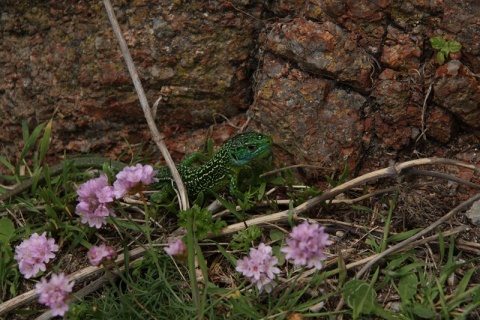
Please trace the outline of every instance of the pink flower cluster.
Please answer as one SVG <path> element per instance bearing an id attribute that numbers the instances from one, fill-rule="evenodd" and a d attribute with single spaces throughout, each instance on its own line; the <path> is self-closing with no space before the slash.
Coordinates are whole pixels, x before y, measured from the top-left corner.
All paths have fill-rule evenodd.
<path id="1" fill-rule="evenodd" d="M 87 256 L 91 265 L 96 266 L 97 266 L 106 261 L 110 261 L 116 258 L 118 256 L 117 255 L 114 249 L 110 247 L 103 244 L 99 246 L 94 246 L 90 248 L 87 254 Z"/>
<path id="2" fill-rule="evenodd" d="M 237 261 L 236 271 L 241 272 L 251 283 L 256 284 L 260 292 L 264 289 L 266 292 L 270 292 L 276 284 L 274 280 L 275 275 L 281 272 L 275 265 L 279 262 L 277 258 L 272 256 L 272 247 L 268 246 L 263 243 L 261 243 L 257 249 L 251 248 L 249 256 Z"/>
<path id="3" fill-rule="evenodd" d="M 82 184 L 77 191 L 79 203 L 76 208 L 76 213 L 81 216 L 83 224 L 88 223 L 90 227 L 100 228 L 106 221 L 106 217 L 115 214 L 108 204 L 124 196 L 128 192 L 141 190 L 146 185 L 159 180 L 155 178 L 157 172 L 150 166 L 143 166 L 138 164 L 134 167 L 127 167 L 117 175 L 117 180 L 113 187 L 109 185 L 107 176 L 103 174 Z M 46 265 L 55 255 L 59 248 L 55 243 L 54 239 L 47 239 L 45 231 L 41 236 L 36 233 L 16 247 L 14 258 L 18 261 L 20 271 L 27 279 L 34 276 L 40 271 L 46 271 Z M 58 315 L 63 316 L 68 309 L 66 301 L 68 295 L 72 290 L 74 282 L 69 282 L 63 274 L 53 274 L 49 282 L 44 277 L 36 286 L 36 291 L 40 295 L 39 302 L 44 304 L 51 308 L 54 316 Z M 89 249 L 88 255 L 91 265 L 98 265 L 104 261 L 115 259 L 116 253 L 112 248 L 103 245 Z"/>
<path id="4" fill-rule="evenodd" d="M 142 166 L 140 163 L 135 166 L 127 167 L 120 172 L 116 175 L 117 180 L 113 184 L 115 197 L 118 199 L 122 197 L 130 191 L 140 185 L 144 185 L 145 186 L 158 181 L 155 177 L 157 170 L 153 170 L 153 168 L 149 165 Z"/>
<path id="5" fill-rule="evenodd" d="M 87 182 L 83 183 L 77 191 L 79 203 L 76 207 L 76 213 L 81 216 L 82 220 L 80 221 L 84 224 L 88 223 L 90 227 L 101 228 L 102 224 L 106 224 L 106 218 L 110 215 L 114 216 L 114 211 L 107 205 L 114 200 L 113 189 L 112 187 L 108 185 L 108 178 L 104 173 L 100 177 L 88 180 Z"/>
<path id="6" fill-rule="evenodd" d="M 55 257 L 54 252 L 57 252 L 59 248 L 55 243 L 54 238 L 47 239 L 45 231 L 41 236 L 36 233 L 32 234 L 29 239 L 24 240 L 22 243 L 15 248 L 15 255 L 14 257 L 18 263 L 20 272 L 28 279 L 36 275 L 40 270 L 45 272 L 46 268 L 45 264 Z"/>
<path id="7" fill-rule="evenodd" d="M 324 227 L 321 227 L 317 224 L 309 224 L 307 221 L 293 228 L 289 236 L 286 240 L 287 246 L 280 249 L 286 254 L 286 259 L 293 259 L 293 264 L 300 266 L 305 266 L 308 268 L 314 267 L 319 270 L 323 267 L 321 262 L 327 258 L 323 252 L 324 248 L 332 243 L 329 239 L 329 235 L 324 232 Z"/>
<path id="8" fill-rule="evenodd" d="M 82 184 L 77 191 L 79 203 L 76 208 L 76 213 L 81 216 L 83 225 L 87 223 L 92 227 L 101 228 L 106 222 L 106 217 L 111 216 L 115 216 L 113 210 L 109 207 L 109 203 L 124 196 L 132 189 L 134 189 L 140 185 L 147 185 L 158 180 L 155 177 L 157 171 L 148 165 L 144 166 L 138 164 L 133 167 L 127 167 L 117 174 L 113 187 L 109 185 L 107 176 L 104 174 L 97 178 L 92 179 Z"/>
<path id="9" fill-rule="evenodd" d="M 40 294 L 39 301 L 40 303 L 44 304 L 50 308 L 53 316 L 63 316 L 66 311 L 68 311 L 69 307 L 66 301 L 70 292 L 71 292 L 73 288 L 74 282 L 69 282 L 65 275 L 63 273 L 59 274 L 52 274 L 50 281 L 48 281 L 42 276 L 41 282 L 36 284 L 36 292 Z"/>
<path id="10" fill-rule="evenodd" d="M 314 267 L 320 270 L 322 267 L 322 261 L 326 259 L 326 255 L 322 252 L 326 247 L 332 244 L 327 233 L 324 232 L 324 227 L 321 227 L 317 224 L 311 224 L 305 222 L 300 225 L 294 227 L 286 240 L 287 245 L 280 250 L 286 254 L 286 259 L 293 259 L 293 263 L 298 266 Z M 264 288 L 266 292 L 270 292 L 275 285 L 274 278 L 280 271 L 275 265 L 278 263 L 278 259 L 272 256 L 272 248 L 261 243 L 257 249 L 251 248 L 249 256 L 237 261 L 236 271 L 241 272 L 251 283 L 256 284 L 260 292 Z"/>
<path id="11" fill-rule="evenodd" d="M 185 252 L 186 248 L 186 246 L 181 239 L 177 239 L 176 241 L 169 241 L 169 246 L 164 249 L 166 252 L 168 254 L 173 256 L 174 255 L 181 255 Z"/>

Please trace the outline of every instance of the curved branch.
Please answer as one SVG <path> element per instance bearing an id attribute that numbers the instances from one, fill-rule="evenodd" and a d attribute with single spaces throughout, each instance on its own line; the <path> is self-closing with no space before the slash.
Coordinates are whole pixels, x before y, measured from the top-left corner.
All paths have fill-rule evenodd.
<path id="1" fill-rule="evenodd" d="M 174 181 L 178 187 L 180 198 L 180 202 L 179 200 L 181 210 L 187 210 L 189 206 L 187 193 L 181 178 L 169 153 L 164 141 L 164 135 L 159 132 L 154 120 L 142 85 L 132 58 L 127 45 L 120 28 L 111 4 L 109 0 L 103 0 L 107 13 L 109 19 L 120 46 L 124 59 L 126 63 L 139 98 L 140 103 L 148 125 L 152 134 L 152 138 L 159 148 L 172 174 Z"/>

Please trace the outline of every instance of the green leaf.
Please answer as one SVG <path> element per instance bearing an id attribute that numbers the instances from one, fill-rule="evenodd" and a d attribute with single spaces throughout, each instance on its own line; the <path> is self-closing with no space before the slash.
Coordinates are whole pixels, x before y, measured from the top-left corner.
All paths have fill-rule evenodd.
<path id="1" fill-rule="evenodd" d="M 457 296 L 465 292 L 466 288 L 467 289 L 470 282 L 470 280 L 473 274 L 476 270 L 476 268 L 470 268 L 465 274 L 462 279 L 457 286 L 457 287 L 455 291 L 455 296 Z M 1 225 L 0 227 L 1 229 Z"/>
<path id="2" fill-rule="evenodd" d="M 215 152 L 214 149 L 213 141 L 210 137 L 207 141 L 207 153 L 210 158 L 212 158 Z"/>
<path id="3" fill-rule="evenodd" d="M 404 266 L 400 268 L 395 271 L 392 271 L 392 275 L 393 274 L 397 276 L 404 276 L 410 273 L 415 272 L 417 268 L 420 268 L 425 267 L 426 263 L 422 262 L 415 262 Z"/>
<path id="4" fill-rule="evenodd" d="M 397 268 L 405 262 L 405 260 L 409 259 L 409 255 L 408 254 L 405 254 L 401 255 L 397 258 L 394 259 L 390 261 L 385 269 L 385 270 L 389 271 Z"/>
<path id="5" fill-rule="evenodd" d="M 398 314 L 391 310 L 386 310 L 381 307 L 382 306 L 377 306 L 374 311 L 373 311 L 375 315 L 379 316 L 381 319 L 394 320 L 409 320 L 411 319 L 402 314 Z"/>
<path id="6" fill-rule="evenodd" d="M 5 166 L 13 172 L 14 172 L 15 168 L 15 166 L 8 161 L 6 157 L 0 156 L 0 163 L 4 164 Z"/>
<path id="7" fill-rule="evenodd" d="M 440 259 L 439 263 L 440 263 L 444 260 L 445 250 L 445 240 L 443 234 L 443 233 L 440 229 L 439 234 L 439 247 Z"/>
<path id="8" fill-rule="evenodd" d="M 354 319 L 358 318 L 360 314 L 370 314 L 374 310 L 375 306 L 376 293 L 373 289 L 371 285 L 362 280 L 353 279 L 355 280 L 348 281 L 343 288 L 344 292 L 343 293 L 345 300 L 352 310 Z"/>
<path id="9" fill-rule="evenodd" d="M 258 191 L 257 199 L 260 200 L 264 197 L 266 188 L 266 182 L 262 182 Z"/>
<path id="10" fill-rule="evenodd" d="M 24 132 L 24 138 L 27 137 L 24 141 L 24 146 L 21 153 L 20 157 L 20 161 L 18 165 L 17 166 L 17 171 L 19 168 L 19 166 L 21 162 L 29 151 L 32 150 L 35 145 L 35 144 L 38 139 L 42 129 L 43 129 L 46 124 L 47 123 L 42 123 L 35 128 L 31 134 L 32 135 L 28 135 L 28 128 L 29 127 L 25 127 L 22 129 L 27 130 L 27 132 Z"/>
<path id="11" fill-rule="evenodd" d="M 445 40 L 444 38 L 440 36 L 436 36 L 429 39 L 431 44 L 434 49 L 441 49 L 443 48 L 445 44 Z"/>
<path id="12" fill-rule="evenodd" d="M 285 257 L 285 253 L 282 252 L 280 246 L 273 246 L 272 249 L 273 256 L 274 256 L 278 259 L 278 263 L 281 267 L 282 266 L 284 265 L 286 260 Z"/>
<path id="13" fill-rule="evenodd" d="M 402 299 L 402 303 L 404 304 L 409 300 L 414 297 L 417 291 L 418 285 L 418 279 L 415 273 L 414 274 L 413 272 L 406 275 L 400 279 L 398 290 L 399 288 L 399 293 Z"/>
<path id="14" fill-rule="evenodd" d="M 285 238 L 285 234 L 281 231 L 277 229 L 271 229 L 270 232 L 270 238 L 272 241 L 283 240 Z"/>
<path id="15" fill-rule="evenodd" d="M 460 51 L 462 49 L 462 45 L 459 42 L 455 41 L 448 41 L 447 43 L 446 41 L 445 47 L 448 51 L 450 53 L 454 53 Z"/>
<path id="16" fill-rule="evenodd" d="M 434 317 L 435 315 L 435 313 L 431 310 L 426 308 L 419 304 L 415 304 L 412 309 L 413 313 L 419 317 L 422 318 L 429 319 Z"/>
<path id="17" fill-rule="evenodd" d="M 480 305 L 480 286 L 477 286 L 477 287 L 474 292 L 472 303 L 475 304 L 476 304 Z"/>
<path id="18" fill-rule="evenodd" d="M 409 238 L 415 234 L 419 231 L 423 229 L 421 228 L 415 228 L 417 229 L 408 230 L 408 231 L 396 234 L 388 238 L 387 240 L 389 243 L 393 243 L 400 242 L 404 240 Z"/>
<path id="19" fill-rule="evenodd" d="M 279 185 L 283 186 L 286 183 L 284 178 L 280 177 L 276 177 L 274 178 L 273 178 L 268 181 L 270 184 Z"/>
<path id="20" fill-rule="evenodd" d="M 236 209 L 236 205 L 234 204 L 233 204 L 222 197 L 220 196 L 216 196 L 217 200 L 229 211 L 235 215 L 235 216 L 241 220 L 242 220 L 241 215 Z"/>
<path id="21" fill-rule="evenodd" d="M 230 264 L 233 266 L 235 266 L 237 261 L 236 257 L 231 254 L 232 253 L 227 252 L 227 251 L 222 245 L 216 244 L 217 248 L 222 255 L 229 260 Z"/>
<path id="22" fill-rule="evenodd" d="M 46 125 L 42 139 L 40 141 L 40 149 L 39 164 L 43 164 L 45 157 L 49 147 L 51 135 L 52 125 L 52 118 Z"/>
<path id="23" fill-rule="evenodd" d="M 345 165 L 344 169 L 342 173 L 338 179 L 337 185 L 339 185 L 343 183 L 347 178 L 349 173 L 349 169 L 348 164 L 345 164 Z"/>
<path id="24" fill-rule="evenodd" d="M 122 228 L 127 229 L 139 231 L 144 232 L 146 232 L 146 227 L 143 225 L 139 224 L 129 221 L 124 221 L 120 219 L 112 218 L 106 218 L 109 219 L 115 219 L 115 224 Z"/>
<path id="25" fill-rule="evenodd" d="M 13 223 L 9 218 L 3 217 L 0 221 L 0 244 L 5 244 L 5 245 L 9 244 L 15 232 L 15 227 Z"/>
<path id="26" fill-rule="evenodd" d="M 437 55 L 436 59 L 439 64 L 442 65 L 444 64 L 445 60 L 445 56 L 443 52 L 439 51 L 437 54 Z"/>

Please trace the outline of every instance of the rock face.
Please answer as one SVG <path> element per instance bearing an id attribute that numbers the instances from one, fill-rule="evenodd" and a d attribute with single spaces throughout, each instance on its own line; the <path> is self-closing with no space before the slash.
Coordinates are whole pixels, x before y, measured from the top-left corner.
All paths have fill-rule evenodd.
<path id="1" fill-rule="evenodd" d="M 371 87 L 371 80 L 370 76 L 373 71 L 373 66 L 370 57 L 352 40 L 348 33 L 344 32 L 339 26 L 330 22 L 319 24 L 304 19 L 298 18 L 286 23 L 278 23 L 273 25 L 273 29 L 267 34 L 266 48 L 274 54 L 297 63 L 300 68 L 314 74 L 334 78 L 343 83 L 352 85 L 357 88 L 366 90 Z M 345 68 L 348 64 L 349 68 Z"/>
<path id="2" fill-rule="evenodd" d="M 335 87 L 333 81 L 311 76 L 300 69 L 291 67 L 285 60 L 266 54 L 261 72 L 263 76 L 257 85 L 258 89 L 254 104 L 251 109 L 251 116 L 266 127 L 268 132 L 272 132 L 276 144 L 293 156 L 294 163 L 308 163 L 318 165 L 323 163 L 341 170 L 347 162 L 354 168 L 360 155 L 364 126 L 361 117 L 361 111 L 366 99 L 358 93 Z"/>
<path id="3" fill-rule="evenodd" d="M 125 139 L 131 143 L 145 142 L 149 140 L 148 130 L 134 88 L 101 1 L 34 2 L 28 1 L 2 1 L 1 9 L 2 40 L 0 52 L 0 122 L 3 131 L 0 141 L 7 146 L 8 153 L 15 153 L 9 144 L 21 138 L 20 125 L 24 120 L 31 129 L 42 122 L 54 117 L 54 149 L 76 152 L 103 152 L 106 148 L 112 157 L 126 149 Z M 114 1 L 115 11 L 151 105 L 162 96 L 156 119 L 161 130 L 168 136 L 203 128 L 237 115 L 247 109 L 251 101 L 251 83 L 249 77 L 252 71 L 255 34 L 260 27 L 256 5 L 251 6 L 248 16 L 237 10 L 232 4 L 205 2 L 184 3 L 176 1 Z"/>
<path id="4" fill-rule="evenodd" d="M 236 132 L 231 125 L 243 126 L 246 112 L 252 119 L 251 128 L 271 134 L 277 145 L 277 161 L 328 165 L 340 171 L 346 164 L 357 171 L 368 171 L 419 152 L 424 156 L 445 156 L 472 159 L 463 152 L 471 152 L 480 142 L 480 2 L 476 0 L 455 2 L 449 1 L 328 0 L 234 1 L 136 1 L 114 0 L 116 13 L 151 105 L 161 97 L 156 120 L 177 160 L 200 145 L 212 125 L 214 141 L 220 143 Z M 5 154 L 14 161 L 21 143 L 21 123 L 25 122 L 31 130 L 40 123 L 53 118 L 52 158 L 68 153 L 102 153 L 114 158 L 137 143 L 149 141 L 150 137 L 131 81 L 101 2 L 43 2 L 6 0 L 0 6 L 0 19 L 2 38 L 0 45 L 0 108 L 2 132 L 0 139 Z M 433 35 L 460 42 L 462 46 L 461 54 L 439 66 L 429 40 Z"/>
<path id="5" fill-rule="evenodd" d="M 475 129 L 480 129 L 480 84 L 477 77 L 466 67 L 458 60 L 453 60 L 448 63 L 438 68 L 435 75 L 434 88 L 435 92 L 434 101 L 439 105 L 450 112 L 459 120 L 465 124 Z"/>

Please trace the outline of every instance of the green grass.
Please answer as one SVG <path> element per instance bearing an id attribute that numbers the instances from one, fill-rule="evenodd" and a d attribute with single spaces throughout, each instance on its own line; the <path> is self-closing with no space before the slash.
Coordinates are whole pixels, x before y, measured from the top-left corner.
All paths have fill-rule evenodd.
<path id="1" fill-rule="evenodd" d="M 382 232 L 376 232 L 368 225 L 358 232 L 332 238 L 336 244 L 328 249 L 330 257 L 321 272 L 294 268 L 280 251 L 286 235 L 297 222 L 297 216 L 270 226 L 251 226 L 233 235 L 217 237 L 224 226 L 248 220 L 261 214 L 272 214 L 280 209 L 274 198 L 287 194 L 291 205 L 322 193 L 312 187 L 299 191 L 290 187 L 296 183 L 290 170 L 274 175 L 260 175 L 271 169 L 270 161 L 259 161 L 242 172 L 240 187 L 245 199 L 237 200 L 225 195 L 217 195 L 218 199 L 231 213 L 219 219 L 205 209 L 212 198 L 200 198 L 190 210 L 179 213 L 173 194 L 167 203 L 138 203 L 115 202 L 116 218 L 110 218 L 108 226 L 98 230 L 81 225 L 75 212 L 77 186 L 97 174 L 78 170 L 66 162 L 64 171 L 58 176 L 50 176 L 44 161 L 48 148 L 50 123 L 40 126 L 31 133 L 24 129 L 25 145 L 17 164 L 10 164 L 5 157 L 0 160 L 13 173 L 2 176 L 4 181 L 22 181 L 21 166 L 25 165 L 29 176 L 37 176 L 42 172 L 46 172 L 46 180 L 33 186 L 31 190 L 0 205 L 0 309 L 8 301 L 31 289 L 39 278 L 24 280 L 13 257 L 15 246 L 35 232 L 47 232 L 61 248 L 45 274 L 52 272 L 72 273 L 87 266 L 86 249 L 95 244 L 106 243 L 125 253 L 125 264 L 106 266 L 106 284 L 71 303 L 67 319 L 292 319 L 299 318 L 325 319 L 339 315 L 355 319 L 381 318 L 390 319 L 466 319 L 479 314 L 480 302 L 478 258 L 458 250 L 453 236 L 444 238 L 442 231 L 438 229 L 438 240 L 428 246 L 436 253 L 427 257 L 424 246 L 412 247 L 389 255 L 358 280 L 355 276 L 356 268 L 347 265 L 384 251 L 391 245 L 403 241 L 422 229 L 392 230 L 399 208 L 399 193 L 384 195 L 381 201 L 384 209 L 381 213 L 368 202 L 352 206 L 331 205 L 321 208 L 323 214 L 334 211 L 376 216 L 375 222 Z M 260 292 L 235 271 L 236 261 L 261 242 L 270 244 L 279 260 L 281 272 L 277 287 L 270 293 Z M 177 260 L 165 254 L 162 244 L 179 226 L 186 230 L 185 241 L 188 247 L 188 257 Z M 28 302 L 0 316 L 6 318 L 30 319 L 46 309 L 35 302 Z M 333 187 L 347 180 L 348 169 L 339 176 L 327 179 Z M 129 251 L 137 247 L 144 248 L 146 252 L 139 258 L 130 257 Z M 78 292 L 93 280 L 77 282 L 73 292 Z M 328 229 L 332 235 L 341 227 L 330 222 Z M 315 218 L 318 211 L 304 212 L 303 218 Z M 104 170 L 112 179 L 115 173 L 107 165 Z M 210 143 L 206 157 L 213 153 Z M 273 193 L 267 192 L 273 186 L 278 189 Z"/>

